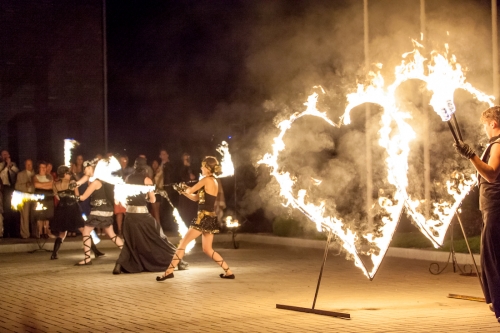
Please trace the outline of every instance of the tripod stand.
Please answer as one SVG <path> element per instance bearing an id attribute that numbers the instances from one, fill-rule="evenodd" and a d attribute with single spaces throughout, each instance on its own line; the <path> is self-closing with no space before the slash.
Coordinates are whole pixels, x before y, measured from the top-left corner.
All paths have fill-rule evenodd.
<path id="1" fill-rule="evenodd" d="M 450 258 L 451 260 L 454 274 L 459 270 L 461 275 L 472 275 L 472 266 L 469 264 L 465 264 L 462 270 L 456 258 L 456 254 L 454 244 L 454 223 L 452 222 L 450 226 L 450 249 L 448 258 L 443 268 L 441 270 L 439 263 L 434 262 L 430 264 L 429 268 L 429 272 L 434 275 L 438 275 L 442 273 L 450 263 Z M 466 273 L 466 267 L 470 268 L 469 272 Z"/>
<path id="2" fill-rule="evenodd" d="M 472 272 L 472 268 L 469 273 L 465 273 L 460 267 L 457 262 L 454 248 L 453 235 L 453 222 L 451 223 L 450 250 L 447 262 L 443 269 L 439 270 L 439 263 L 431 263 L 429 268 L 429 272 L 434 275 L 441 274 L 448 265 L 451 257 L 452 261 L 454 274 L 457 268 L 461 271 L 461 275 L 470 276 L 477 276 L 482 290 L 484 295 L 484 289 L 481 277 L 473 254 L 471 250 L 463 224 L 459 215 L 457 212 L 455 212 L 458 222 L 461 228 L 462 233 L 470 255 L 472 259 L 474 270 L 475 268 L 475 273 Z M 453 298 L 468 300 L 474 301 L 485 302 L 485 298 L 470 296 L 454 294 L 449 294 L 448 297 Z M 438 267 L 434 272 L 432 267 Z"/>

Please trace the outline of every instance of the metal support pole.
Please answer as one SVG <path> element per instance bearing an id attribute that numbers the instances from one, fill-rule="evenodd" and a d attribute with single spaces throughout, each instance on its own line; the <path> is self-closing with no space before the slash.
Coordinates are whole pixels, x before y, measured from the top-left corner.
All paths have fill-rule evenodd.
<path id="1" fill-rule="evenodd" d="M 315 309 L 315 305 L 321 281 L 323 271 L 327 257 L 330 242 L 333 236 L 331 229 L 330 228 L 328 238 L 326 243 L 324 255 L 322 264 L 319 276 L 315 294 L 313 303 L 312 308 L 308 308 L 293 306 L 288 305 L 276 304 L 276 309 L 282 309 L 301 312 L 310 313 L 329 316 L 342 318 L 346 319 L 350 319 L 350 314 L 346 313 L 337 312 L 331 311 L 319 310 Z"/>
<path id="2" fill-rule="evenodd" d="M 481 276 L 478 269 L 475 259 L 470 247 L 461 219 L 458 213 L 456 211 L 455 214 L 457 218 L 463 234 L 464 238 L 466 244 L 470 255 L 472 259 L 473 264 L 476 273 L 482 290 L 484 295 L 484 288 Z"/>
<path id="3" fill-rule="evenodd" d="M 102 47 L 103 57 L 103 111 L 104 125 L 103 123 L 104 129 L 104 153 L 107 154 L 108 152 L 108 93 L 107 70 L 107 33 L 106 10 L 106 0 L 103 0 L 102 5 L 102 33 L 103 39 L 102 37 L 103 43 Z"/>
<path id="4" fill-rule="evenodd" d="M 367 176 L 366 185 L 366 210 L 368 223 L 368 227 L 373 225 L 373 217 L 371 212 L 373 204 L 373 176 L 372 153 L 371 146 L 372 148 L 372 141 L 370 133 L 370 123 L 371 111 L 370 106 L 367 102 L 365 105 L 365 138 L 366 160 L 366 178 Z M 370 64 L 369 49 L 369 30 L 368 7 L 368 0 L 364 0 L 364 44 L 365 66 L 365 71 L 369 71 Z"/>
<path id="5" fill-rule="evenodd" d="M 315 294 L 312 306 L 312 309 L 315 309 L 315 306 L 319 289 L 325 264 L 327 258 L 329 247 L 331 240 L 332 236 L 332 232 L 330 229 L 328 236 L 325 248 L 323 260 L 321 267 L 317 285 Z"/>
<path id="6" fill-rule="evenodd" d="M 493 95 L 497 101 L 500 97 L 499 90 L 499 76 L 498 53 L 498 40 L 497 9 L 497 0 L 491 0 L 492 6 L 492 51 L 493 87 Z"/>
<path id="7" fill-rule="evenodd" d="M 422 135 L 423 143 L 424 176 L 424 215 L 426 219 L 429 219 L 431 214 L 431 179 L 430 174 L 431 170 L 430 161 L 430 151 L 429 128 L 429 100 L 427 96 L 423 95 L 422 107 L 423 113 L 423 131 Z M 420 20 L 421 40 L 422 44 L 426 38 L 427 39 L 426 23 L 425 0 L 420 0 Z"/>

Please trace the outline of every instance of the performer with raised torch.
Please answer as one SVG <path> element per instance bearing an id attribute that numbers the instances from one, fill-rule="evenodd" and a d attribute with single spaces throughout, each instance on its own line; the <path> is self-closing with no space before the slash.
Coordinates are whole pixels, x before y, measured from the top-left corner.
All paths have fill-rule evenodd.
<path id="1" fill-rule="evenodd" d="M 182 259 L 187 245 L 198 236 L 202 235 L 202 242 L 203 252 L 212 258 L 225 272 L 225 274 L 220 274 L 220 278 L 230 279 L 234 279 L 235 275 L 231 271 L 228 265 L 220 255 L 213 250 L 212 246 L 214 234 L 219 232 L 215 210 L 215 203 L 218 191 L 218 183 L 214 175 L 221 175 L 222 171 L 218 161 L 215 157 L 207 156 L 202 162 L 201 170 L 203 177 L 195 186 L 189 187 L 182 183 L 175 188 L 179 193 L 194 201 L 198 201 L 198 217 L 193 220 L 187 233 L 181 241 L 172 261 L 162 277 L 158 276 L 155 280 L 162 281 L 174 277 L 173 271 Z"/>
<path id="2" fill-rule="evenodd" d="M 500 324 L 500 208 L 500 144 L 500 106 L 494 106 L 484 111 L 481 116 L 480 120 L 488 138 L 489 143 L 480 159 L 470 146 L 462 141 L 459 141 L 454 144 L 456 151 L 463 157 L 470 160 L 478 172 L 478 181 L 480 193 L 479 200 L 479 207 L 481 211 L 483 220 L 483 227 L 481 237 L 481 261 L 483 289 L 486 300 Z"/>

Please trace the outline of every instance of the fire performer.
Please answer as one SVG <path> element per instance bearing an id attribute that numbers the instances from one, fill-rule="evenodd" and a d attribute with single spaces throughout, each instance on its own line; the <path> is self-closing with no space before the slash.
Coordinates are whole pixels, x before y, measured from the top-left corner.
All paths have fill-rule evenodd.
<path id="1" fill-rule="evenodd" d="M 112 185 L 100 180 L 96 178 L 90 184 L 85 192 L 78 199 L 84 202 L 90 195 L 92 208 L 89 216 L 85 223 L 82 234 L 83 238 L 84 252 L 85 257 L 83 261 L 78 262 L 75 266 L 80 266 L 92 264 L 90 253 L 92 240 L 90 234 L 95 227 L 103 228 L 105 232 L 115 244 L 121 249 L 123 246 L 123 241 L 114 233 L 113 226 L 113 209 L 114 199 Z M 85 168 L 85 176 L 76 183 L 76 186 L 87 178 L 93 177 L 98 167 L 102 170 L 101 174 L 106 177 L 106 160 L 100 160 L 96 166 L 90 165 Z"/>
<path id="2" fill-rule="evenodd" d="M 478 182 L 480 191 L 479 204 L 483 219 L 483 227 L 481 237 L 481 259 L 483 290 L 485 295 L 486 303 L 490 303 L 490 309 L 495 312 L 495 315 L 500 324 L 500 244 L 498 241 L 500 238 L 500 144 L 500 106 L 495 106 L 483 111 L 480 119 L 489 140 L 489 144 L 483 153 L 481 159 L 477 156 L 472 148 L 467 144 L 460 141 L 454 144 L 456 151 L 465 158 L 470 160 L 478 172 Z"/>
<path id="3" fill-rule="evenodd" d="M 211 257 L 225 272 L 225 274 L 220 274 L 220 278 L 230 279 L 234 279 L 235 275 L 231 271 L 228 265 L 218 253 L 213 250 L 212 246 L 214 234 L 219 232 L 216 213 L 215 215 L 215 203 L 218 191 L 218 183 L 214 176 L 222 174 L 222 171 L 218 161 L 215 157 L 207 156 L 202 162 L 201 170 L 204 177 L 197 184 L 192 187 L 188 187 L 183 183 L 175 189 L 181 194 L 194 201 L 198 201 L 198 216 L 191 223 L 189 230 L 181 241 L 179 246 L 168 268 L 163 276 L 155 278 L 158 282 L 174 277 L 173 272 L 175 268 L 183 258 L 186 246 L 193 240 L 202 234 L 202 245 L 203 251 L 206 255 Z"/>
<path id="4" fill-rule="evenodd" d="M 58 259 L 58 251 L 61 245 L 64 241 L 69 231 L 78 229 L 83 235 L 84 221 L 81 209 L 78 203 L 77 189 L 74 189 L 76 183 L 74 179 L 71 179 L 72 175 L 70 168 L 64 165 L 60 165 L 57 170 L 58 181 L 54 182 L 53 189 L 54 195 L 58 198 L 59 202 L 55 209 L 53 221 L 51 228 L 52 233 L 57 236 L 54 245 L 53 251 L 50 260 Z M 96 258 L 103 255 L 96 247 L 91 239 L 91 247 L 96 257 Z"/>
<path id="5" fill-rule="evenodd" d="M 147 201 L 154 203 L 156 200 L 154 192 L 152 191 L 146 194 L 140 194 L 127 198 L 127 206 L 125 218 L 123 226 L 124 246 L 116 263 L 113 274 L 128 273 L 136 273 L 144 271 L 155 272 L 163 271 L 169 266 L 176 251 L 176 247 L 170 243 L 163 233 L 160 225 L 147 210 Z M 147 160 L 143 157 L 139 157 L 135 160 L 134 167 L 135 171 L 126 180 L 127 184 L 144 185 L 153 185 L 152 181 L 147 175 Z M 181 262 L 178 267 L 179 270 L 187 269 L 187 263 Z"/>

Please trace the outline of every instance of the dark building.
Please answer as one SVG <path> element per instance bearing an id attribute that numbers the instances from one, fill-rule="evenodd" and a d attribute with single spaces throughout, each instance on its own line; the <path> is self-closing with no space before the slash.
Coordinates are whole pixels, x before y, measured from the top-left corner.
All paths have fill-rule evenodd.
<path id="1" fill-rule="evenodd" d="M 103 112 L 103 65 L 102 2 L 93 0 L 75 1 L 40 0 L 36 1 L 1 0 L 0 8 L 0 148 L 9 150 L 14 160 L 20 162 L 27 158 L 46 159 L 58 164 L 63 162 L 63 139 L 72 138 L 84 142 L 88 157 L 104 149 Z"/>

